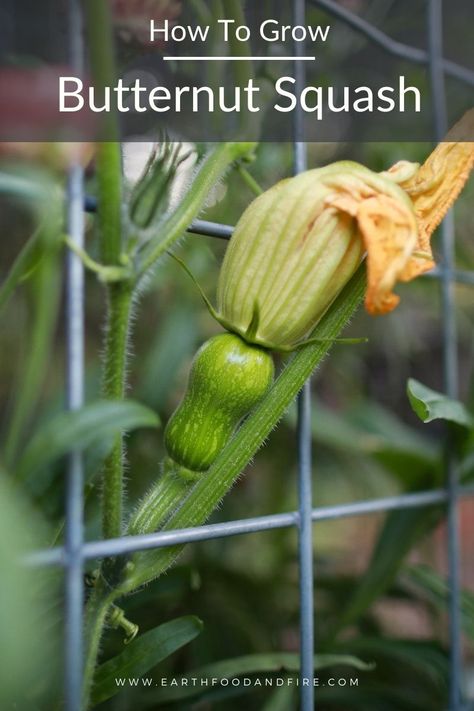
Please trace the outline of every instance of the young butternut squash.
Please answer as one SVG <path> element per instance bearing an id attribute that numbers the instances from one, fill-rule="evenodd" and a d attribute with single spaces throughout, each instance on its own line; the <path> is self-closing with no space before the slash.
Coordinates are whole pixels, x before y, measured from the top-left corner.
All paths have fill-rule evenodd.
<path id="1" fill-rule="evenodd" d="M 207 470 L 231 436 L 241 421 L 264 396 L 273 382 L 274 368 L 272 357 L 269 352 L 257 346 L 251 345 L 235 334 L 225 333 L 211 338 L 200 349 L 194 358 L 185 395 L 167 425 L 165 432 L 165 443 L 169 456 L 176 462 L 187 469 L 198 472 Z"/>

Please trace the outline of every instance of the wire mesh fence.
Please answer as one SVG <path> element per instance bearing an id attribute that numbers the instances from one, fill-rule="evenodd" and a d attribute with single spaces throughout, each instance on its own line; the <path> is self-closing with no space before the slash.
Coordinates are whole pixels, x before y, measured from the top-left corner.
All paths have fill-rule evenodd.
<path id="1" fill-rule="evenodd" d="M 297 438 L 299 507 L 297 511 L 146 535 L 88 542 L 84 542 L 83 505 L 83 465 L 81 452 L 75 451 L 69 454 L 66 502 L 66 533 L 64 547 L 37 552 L 31 557 L 36 565 L 63 565 L 66 578 L 65 693 L 67 711 L 79 711 L 82 674 L 83 575 L 85 562 L 89 560 L 182 543 L 208 540 L 290 527 L 298 528 L 300 607 L 300 676 L 302 680 L 312 678 L 315 641 L 313 637 L 314 589 L 317 572 L 313 577 L 313 522 L 401 509 L 429 507 L 441 503 L 446 504 L 448 527 L 450 650 L 450 711 L 458 711 L 462 708 L 461 689 L 462 660 L 461 655 L 460 584 L 458 522 L 460 497 L 474 495 L 474 487 L 460 487 L 454 462 L 447 446 L 445 464 L 446 488 L 372 500 L 354 501 L 336 506 L 312 508 L 311 430 L 311 393 L 309 381 L 299 395 Z M 474 86 L 474 73 L 443 58 L 442 0 L 428 0 L 426 4 L 427 51 L 396 42 L 360 17 L 332 0 L 293 0 L 293 17 L 295 24 L 305 25 L 306 5 L 312 5 L 333 16 L 389 53 L 426 66 L 430 79 L 433 116 L 433 141 L 440 140 L 446 131 L 445 74 Z M 454 294 L 455 282 L 474 286 L 474 273 L 456 270 L 454 263 L 454 224 L 452 215 L 447 217 L 441 231 L 442 259 L 440 266 L 427 276 L 439 280 L 442 297 L 441 308 L 445 393 L 456 399 L 458 389 L 457 341 Z M 81 408 L 84 396 L 84 278 L 82 262 L 70 251 L 66 260 L 67 406 L 69 410 Z M 70 236 L 76 246 L 82 247 L 84 235 L 84 209 L 94 209 L 93 203 L 84 197 L 84 182 L 81 168 L 75 167 L 70 170 L 67 194 L 68 227 Z M 84 62 L 80 0 L 69 0 L 70 14 L 71 64 L 79 70 Z M 294 122 L 294 173 L 302 172 L 306 166 L 306 151 L 303 116 L 297 110 Z M 188 232 L 226 239 L 231 237 L 233 227 L 199 220 L 190 226 Z M 309 711 L 317 705 L 312 684 L 300 683 L 300 704 L 302 711 Z M 300 90 L 304 83 L 304 62 L 296 62 L 295 79 Z M 295 42 L 295 54 L 304 52 L 301 43 Z"/>

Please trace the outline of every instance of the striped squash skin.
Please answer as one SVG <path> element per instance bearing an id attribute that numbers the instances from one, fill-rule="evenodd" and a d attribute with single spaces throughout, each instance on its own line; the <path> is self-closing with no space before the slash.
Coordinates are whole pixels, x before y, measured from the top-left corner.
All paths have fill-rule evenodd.
<path id="1" fill-rule="evenodd" d="M 192 363 L 187 389 L 181 402 L 170 419 L 165 430 L 165 446 L 170 457 L 176 462 L 189 470 L 198 472 L 207 470 L 242 420 L 265 395 L 273 382 L 274 368 L 271 354 L 262 348 L 248 344 L 236 334 L 226 333 L 211 338 L 198 351 Z"/>

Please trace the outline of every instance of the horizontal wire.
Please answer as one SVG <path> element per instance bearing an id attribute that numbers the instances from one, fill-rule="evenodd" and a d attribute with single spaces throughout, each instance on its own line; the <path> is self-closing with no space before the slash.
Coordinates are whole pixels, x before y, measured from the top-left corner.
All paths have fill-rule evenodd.
<path id="1" fill-rule="evenodd" d="M 428 64 L 430 59 L 427 51 L 404 44 L 395 40 L 363 18 L 332 0 L 309 0 L 310 4 L 340 19 L 353 29 L 364 35 L 392 55 L 420 64 Z M 451 76 L 474 87 L 474 72 L 449 60 L 444 59 L 442 65 L 445 72 Z"/>
<path id="2" fill-rule="evenodd" d="M 82 550 L 84 559 L 94 559 L 187 543 L 203 541 L 297 526 L 300 518 L 297 511 L 264 516 L 213 524 L 209 524 L 197 527 L 158 532 L 150 534 L 95 541 L 85 543 Z M 431 491 L 427 491 L 323 507 L 314 508 L 312 512 L 312 522 L 328 521 L 342 518 L 409 508 L 425 507 L 443 503 L 447 500 L 447 492 L 443 488 Z M 63 547 L 58 547 L 48 550 L 35 551 L 25 556 L 25 563 L 35 566 L 66 564 L 66 555 Z M 459 487 L 459 496 L 474 496 L 474 485 Z"/>
<path id="3" fill-rule="evenodd" d="M 196 220 L 187 228 L 187 232 L 229 240 L 231 238 L 234 231 L 234 227 L 229 225 L 207 221 L 201 220 Z"/>
<path id="4" fill-rule="evenodd" d="M 467 285 L 474 286 L 474 271 L 460 270 L 455 269 L 453 270 L 446 269 L 441 266 L 438 266 L 423 275 L 425 277 L 437 279 L 442 279 L 444 274 L 447 273 L 447 277 L 458 283 Z"/>

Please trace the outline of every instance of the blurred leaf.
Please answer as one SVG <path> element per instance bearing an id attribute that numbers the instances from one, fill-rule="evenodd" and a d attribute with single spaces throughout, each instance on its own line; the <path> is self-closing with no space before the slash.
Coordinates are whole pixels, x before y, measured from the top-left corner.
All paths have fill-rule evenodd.
<path id="1" fill-rule="evenodd" d="M 449 603 L 449 586 L 447 581 L 435 571 L 425 565 L 409 566 L 405 571 L 409 581 L 422 591 L 425 597 L 439 610 L 446 611 Z M 474 593 L 468 590 L 461 590 L 461 608 L 463 623 L 463 630 L 470 639 L 474 641 Z"/>
<path id="2" fill-rule="evenodd" d="M 159 663 L 199 635 L 203 627 L 203 623 L 197 617 L 188 616 L 175 619 L 159 626 L 143 634 L 128 645 L 119 655 L 99 666 L 96 673 L 92 695 L 92 703 L 96 705 L 110 698 L 125 688 L 117 685 L 116 678 L 131 679 L 142 676 Z"/>
<path id="3" fill-rule="evenodd" d="M 346 606 L 340 612 L 335 633 L 356 622 L 376 600 L 380 598 L 392 583 L 404 558 L 418 540 L 436 525 L 444 513 L 440 506 L 420 509 L 416 508 L 396 511 L 389 513 L 375 546 L 369 566 L 349 598 Z"/>
<path id="4" fill-rule="evenodd" d="M 272 693 L 270 698 L 260 711 L 289 711 L 294 708 L 295 689 L 290 686 L 283 686 Z"/>
<path id="5" fill-rule="evenodd" d="M 2 661 L 0 668 L 0 705 L 1 709 L 14 708 L 34 708 L 32 697 L 41 682 L 51 687 L 54 683 L 53 678 L 57 672 L 53 650 L 56 641 L 55 632 L 51 625 L 56 593 L 57 571 L 49 569 L 34 569 L 20 563 L 21 558 L 31 547 L 47 540 L 48 530 L 44 522 L 12 486 L 4 474 L 0 471 L 0 565 L 2 573 L 0 616 L 0 657 Z"/>
<path id="6" fill-rule="evenodd" d="M 53 247 L 58 247 L 62 236 L 63 219 L 62 214 L 62 193 L 60 187 L 52 179 L 49 173 L 31 168 L 19 170 L 11 165 L 11 172 L 0 170 L 0 193 L 26 203 L 33 210 L 35 217 L 35 231 L 18 255 L 10 269 L 0 288 L 0 312 L 4 307 L 17 285 L 33 271 L 41 259 Z"/>
<path id="7" fill-rule="evenodd" d="M 12 465 L 19 446 L 22 433 L 38 402 L 45 377 L 50 362 L 60 298 L 60 276 L 57 253 L 51 253 L 43 257 L 35 274 L 31 286 L 32 316 L 26 361 L 22 366 L 18 381 L 14 385 L 15 400 L 5 443 L 5 461 L 8 467 Z"/>
<path id="8" fill-rule="evenodd" d="M 40 242 L 40 232 L 36 231 L 28 240 L 16 258 L 9 271 L 0 288 L 0 313 L 7 303 L 10 297 L 18 284 L 28 276 L 34 269 L 43 256 L 43 252 Z"/>
<path id="9" fill-rule="evenodd" d="M 348 685 L 344 688 L 336 687 L 319 687 L 317 691 L 319 705 L 324 708 L 327 704 L 329 708 L 357 711 L 412 711 L 439 711 L 445 707 L 438 690 L 431 687 L 420 688 L 414 684 L 408 685 L 404 679 L 398 679 L 396 685 L 392 682 L 365 682 L 362 687 L 352 687 Z"/>
<path id="10" fill-rule="evenodd" d="M 34 435 L 19 462 L 17 470 L 20 479 L 31 476 L 47 464 L 73 450 L 83 450 L 93 443 L 106 439 L 120 432 L 143 427 L 159 427 L 159 418 L 152 410 L 133 400 L 119 401 L 107 401 L 103 400 L 87 405 L 78 411 L 61 413 L 50 420 Z"/>
<path id="11" fill-rule="evenodd" d="M 352 654 L 367 656 L 374 660 L 378 672 L 384 673 L 384 665 L 389 672 L 393 668 L 396 674 L 403 673 L 403 667 L 407 667 L 407 671 L 425 675 L 430 682 L 446 689 L 449 675 L 449 665 L 447 653 L 442 648 L 439 642 L 411 639 L 403 639 L 384 637 L 364 637 L 349 640 L 341 644 L 341 651 L 348 651 Z"/>
<path id="12" fill-rule="evenodd" d="M 155 339 L 152 343 L 141 371 L 142 379 L 138 388 L 139 399 L 157 409 L 163 409 L 169 394 L 176 382 L 177 376 L 177 366 L 191 353 L 197 339 L 197 325 L 196 320 L 190 317 L 189 305 L 178 304 L 166 310 L 164 321 L 160 325 Z"/>
<path id="13" fill-rule="evenodd" d="M 341 413 L 336 412 L 319 402 L 313 409 L 312 424 L 313 435 L 317 441 L 347 450 L 347 448 L 369 454 L 376 454 L 389 450 L 402 451 L 431 459 L 433 454 L 431 445 L 426 439 L 405 425 L 394 415 L 376 403 L 364 402 L 348 411 Z"/>
<path id="14" fill-rule="evenodd" d="M 423 422 L 428 423 L 434 420 L 439 419 L 447 420 L 465 427 L 470 428 L 474 427 L 474 422 L 473 418 L 463 404 L 425 386 L 419 382 L 413 379 L 409 379 L 407 386 L 407 393 L 412 407 L 415 413 Z"/>
<path id="15" fill-rule="evenodd" d="M 432 467 L 438 463 L 439 454 L 435 445 L 426 438 L 407 426 L 385 408 L 377 404 L 364 401 L 349 410 L 337 412 L 318 401 L 312 411 L 312 432 L 314 441 L 352 458 L 357 455 L 378 462 L 403 485 L 413 485 L 416 478 L 424 476 L 428 464 Z M 296 427 L 296 409 L 292 408 L 286 420 Z"/>
<path id="16" fill-rule="evenodd" d="M 294 653 L 269 653 L 248 655 L 224 660 L 204 666 L 178 678 L 177 686 L 167 686 L 150 695 L 150 704 L 168 702 L 192 697 L 201 693 L 207 686 L 193 685 L 192 679 L 231 679 L 251 674 L 256 675 L 266 673 L 293 674 L 299 672 L 299 655 Z M 333 654 L 323 654 L 314 656 L 314 669 L 318 670 L 338 666 L 348 666 L 363 671 L 371 671 L 374 667 L 353 656 Z"/>

